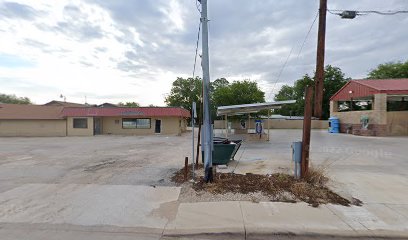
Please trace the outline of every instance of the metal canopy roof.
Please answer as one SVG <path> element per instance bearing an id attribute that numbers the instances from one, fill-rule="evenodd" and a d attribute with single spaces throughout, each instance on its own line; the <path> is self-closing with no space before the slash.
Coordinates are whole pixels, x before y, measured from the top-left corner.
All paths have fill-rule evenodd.
<path id="1" fill-rule="evenodd" d="M 286 100 L 288 101 L 283 101 L 271 102 L 263 103 L 247 104 L 239 105 L 221 106 L 217 108 L 217 114 L 218 116 L 227 115 L 237 115 L 247 113 L 251 113 L 258 112 L 262 110 L 276 109 L 280 108 L 284 105 L 288 104 L 292 104 L 296 102 L 296 100 Z"/>

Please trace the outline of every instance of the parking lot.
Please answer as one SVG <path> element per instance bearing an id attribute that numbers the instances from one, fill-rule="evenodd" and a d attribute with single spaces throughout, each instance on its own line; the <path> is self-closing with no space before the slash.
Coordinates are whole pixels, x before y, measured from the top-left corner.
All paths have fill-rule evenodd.
<path id="1" fill-rule="evenodd" d="M 0 138 L 0 191 L 2 192 L 20 185 L 31 183 L 52 184 L 80 184 L 170 186 L 169 178 L 173 172 L 183 166 L 185 156 L 191 156 L 191 135 L 187 133 L 182 136 L 106 136 L 84 137 L 34 138 Z M 406 197 L 404 189 L 408 189 L 407 173 L 408 167 L 408 137 L 363 137 L 341 134 L 330 134 L 325 131 L 316 131 L 312 132 L 310 161 L 312 166 L 323 166 L 334 181 L 334 187 L 347 191 L 351 194 L 358 195 L 366 201 L 370 201 L 370 192 L 379 198 L 393 202 Z M 301 140 L 301 130 L 272 130 L 269 142 L 256 143 L 252 142 L 245 142 L 235 157 L 235 161 L 230 164 L 230 169 L 237 173 L 244 173 L 248 172 L 265 174 L 279 171 L 292 172 L 291 150 L 290 146 L 292 142 Z M 394 194 L 385 196 L 376 190 L 387 187 L 395 188 Z M 224 136 L 220 130 L 216 135 Z"/>
<path id="2" fill-rule="evenodd" d="M 95 239 L 101 237 L 101 232 L 110 232 L 125 228 L 125 232 L 140 231 L 152 233 L 153 229 L 158 229 L 158 235 L 175 216 L 180 189 L 168 180 L 172 173 L 183 166 L 185 157 L 191 154 L 191 135 L 187 133 L 182 136 L 105 136 L 83 137 L 37 138 L 0 138 L 0 234 L 14 240 L 18 234 L 28 233 L 34 228 L 41 232 L 37 239 L 42 239 L 43 230 L 48 232 L 56 229 L 75 230 L 79 234 L 84 231 L 95 231 Z M 362 137 L 339 134 L 330 134 L 325 131 L 312 131 L 310 162 L 313 167 L 324 166 L 331 181 L 330 186 L 344 196 L 355 197 L 367 204 L 368 209 L 374 206 L 387 214 L 394 213 L 401 218 L 408 218 L 408 137 Z M 292 172 L 291 151 L 291 142 L 301 140 L 301 130 L 272 130 L 269 142 L 257 143 L 245 142 L 228 168 L 237 173 L 255 173 Z M 67 235 L 66 240 L 77 235 Z"/>
<path id="3" fill-rule="evenodd" d="M 188 145 L 190 142 L 187 136 L 182 137 L 172 136 L 97 136 L 92 137 L 8 138 L 0 138 L 0 192 L 13 187 L 29 183 L 64 184 L 95 184 L 118 185 L 168 185 L 168 176 L 184 162 L 184 157 L 189 151 Z"/>

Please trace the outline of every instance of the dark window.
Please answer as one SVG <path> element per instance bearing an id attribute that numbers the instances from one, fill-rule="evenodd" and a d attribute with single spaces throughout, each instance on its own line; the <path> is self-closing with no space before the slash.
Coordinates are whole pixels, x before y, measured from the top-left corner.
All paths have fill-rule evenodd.
<path id="1" fill-rule="evenodd" d="M 74 118 L 73 121 L 73 128 L 86 128 L 84 129 L 88 128 L 88 123 L 87 125 L 88 119 L 86 118 Z"/>
<path id="2" fill-rule="evenodd" d="M 122 128 L 127 129 L 147 129 L 151 128 L 151 121 L 150 119 L 140 118 L 125 118 L 123 119 L 122 120 Z"/>
<path id="3" fill-rule="evenodd" d="M 352 101 L 339 101 L 338 104 L 338 110 L 339 112 L 354 111 L 359 111 L 372 110 L 372 104 L 373 104 L 372 100 L 354 100 Z"/>
<path id="4" fill-rule="evenodd" d="M 113 121 L 116 123 L 114 124 L 119 124 L 120 121 L 118 120 Z"/>
<path id="5" fill-rule="evenodd" d="M 399 102 L 395 101 L 389 101 L 391 102 L 387 102 L 387 111 L 408 111 L 408 102 L 404 102 L 400 101 Z"/>

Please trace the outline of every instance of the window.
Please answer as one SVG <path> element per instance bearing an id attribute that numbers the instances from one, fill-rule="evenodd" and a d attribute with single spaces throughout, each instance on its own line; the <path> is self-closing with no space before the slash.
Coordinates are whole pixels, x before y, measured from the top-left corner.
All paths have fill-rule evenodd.
<path id="1" fill-rule="evenodd" d="M 74 118 L 73 121 L 73 128 L 86 128 L 84 129 L 88 128 L 88 119 L 86 118 Z"/>
<path id="2" fill-rule="evenodd" d="M 124 118 L 122 121 L 122 128 L 127 129 L 147 129 L 151 128 L 151 119 L 133 118 Z"/>
<path id="3" fill-rule="evenodd" d="M 408 111 L 408 101 L 407 97 L 401 96 L 388 96 L 387 101 L 387 111 Z"/>
<path id="4" fill-rule="evenodd" d="M 338 110 L 339 112 L 354 111 L 359 111 L 372 110 L 373 101 L 371 100 L 354 100 L 350 101 L 339 101 L 338 104 Z"/>

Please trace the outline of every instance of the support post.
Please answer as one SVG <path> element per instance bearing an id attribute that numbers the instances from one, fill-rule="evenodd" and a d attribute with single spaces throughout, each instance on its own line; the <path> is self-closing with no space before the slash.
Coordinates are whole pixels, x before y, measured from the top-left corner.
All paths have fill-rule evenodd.
<path id="1" fill-rule="evenodd" d="M 249 135 L 250 131 L 250 113 L 248 113 L 248 121 L 247 132 Z"/>
<path id="2" fill-rule="evenodd" d="M 187 181 L 188 175 L 188 157 L 185 157 L 185 161 L 184 172 L 184 181 Z"/>
<path id="3" fill-rule="evenodd" d="M 271 140 L 270 139 L 270 109 L 268 109 L 268 121 L 267 125 L 268 129 L 268 134 L 267 141 Z"/>
<path id="4" fill-rule="evenodd" d="M 204 178 L 207 183 L 213 181 L 212 167 L 212 131 L 211 124 L 210 107 L 209 86 L 210 82 L 209 65 L 209 60 L 208 37 L 208 29 L 207 6 L 207 0 L 201 0 L 201 7 L 202 37 L 202 59 L 203 81 L 203 111 L 204 115 L 203 124 L 203 142 L 202 146 L 204 151 L 204 164 L 205 174 Z"/>
<path id="5" fill-rule="evenodd" d="M 198 136 L 196 150 L 196 164 L 198 167 L 199 161 L 200 152 L 201 132 L 201 118 L 200 116 L 199 127 L 198 132 Z M 195 159 L 191 160 L 194 161 L 194 160 Z M 201 115 L 202 117 L 202 114 Z"/>
<path id="6" fill-rule="evenodd" d="M 324 78 L 324 68 L 325 46 L 325 42 L 326 20 L 327 4 L 327 0 L 320 0 L 319 15 L 318 39 L 317 46 L 316 70 L 315 81 L 315 88 L 314 117 L 321 119 L 322 117 L 322 104 L 323 100 Z"/>
<path id="7" fill-rule="evenodd" d="M 307 88 L 306 86 L 305 97 L 304 115 L 303 126 L 302 147 L 301 171 L 301 177 L 303 178 L 308 174 L 309 162 L 310 139 L 311 131 L 311 125 L 312 107 L 312 103 L 313 87 L 312 86 L 308 86 Z"/>
<path id="8" fill-rule="evenodd" d="M 195 149 L 194 148 L 194 140 L 195 122 L 195 118 L 197 117 L 196 110 L 196 102 L 193 102 L 192 105 L 192 114 L 191 118 L 192 130 L 192 159 L 191 157 L 192 163 L 192 178 L 193 182 L 195 178 L 195 174 L 194 153 Z"/>
<path id="9" fill-rule="evenodd" d="M 224 115 L 225 125 L 225 137 L 228 138 L 228 115 Z"/>

